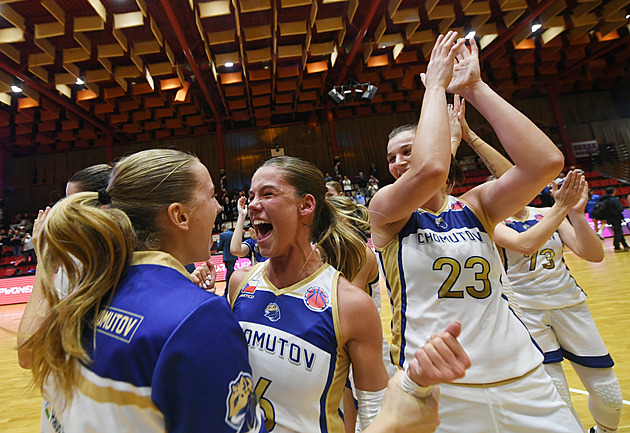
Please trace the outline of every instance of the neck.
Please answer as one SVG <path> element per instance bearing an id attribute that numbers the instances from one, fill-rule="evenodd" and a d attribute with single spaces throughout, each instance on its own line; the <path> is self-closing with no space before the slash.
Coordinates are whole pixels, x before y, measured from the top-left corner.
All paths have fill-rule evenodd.
<path id="1" fill-rule="evenodd" d="M 284 256 L 280 257 L 273 257 L 268 260 L 269 263 L 266 270 L 266 275 L 270 282 L 276 287 L 280 289 L 288 287 L 305 279 L 317 271 L 323 264 L 319 252 L 313 249 L 309 243 L 307 247 L 303 247 L 296 251 L 295 250 Z"/>
<path id="2" fill-rule="evenodd" d="M 430 211 L 435 212 L 439 211 L 443 205 L 446 196 L 444 192 L 439 191 L 426 202 L 421 206 L 422 208 Z"/>

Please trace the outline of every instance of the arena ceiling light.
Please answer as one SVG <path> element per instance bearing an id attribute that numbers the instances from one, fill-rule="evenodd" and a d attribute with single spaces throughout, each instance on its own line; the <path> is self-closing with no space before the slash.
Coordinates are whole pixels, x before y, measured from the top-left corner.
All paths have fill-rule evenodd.
<path id="1" fill-rule="evenodd" d="M 328 92 L 328 96 L 332 99 L 335 104 L 338 104 L 348 102 L 370 102 L 374 97 L 378 89 L 377 86 L 373 85 L 370 83 L 360 83 L 355 80 L 351 79 L 340 86 L 335 86 Z"/>

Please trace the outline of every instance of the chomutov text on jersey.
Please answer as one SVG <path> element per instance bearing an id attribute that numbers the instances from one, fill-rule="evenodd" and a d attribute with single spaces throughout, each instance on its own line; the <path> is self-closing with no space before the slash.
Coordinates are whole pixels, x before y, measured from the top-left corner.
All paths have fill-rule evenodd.
<path id="1" fill-rule="evenodd" d="M 297 366 L 303 365 L 307 371 L 312 371 L 316 358 L 316 354 L 307 349 L 285 339 L 262 331 L 253 331 L 250 329 L 245 329 L 244 332 L 247 343 L 251 348 L 257 348 L 271 354 L 275 354 L 281 359 L 285 359 Z"/>
<path id="2" fill-rule="evenodd" d="M 447 234 L 439 233 L 427 230 L 419 231 L 417 234 L 417 240 L 419 244 L 444 243 L 476 242 L 485 243 L 481 233 L 477 230 L 461 229 L 463 230 L 453 230 Z"/>

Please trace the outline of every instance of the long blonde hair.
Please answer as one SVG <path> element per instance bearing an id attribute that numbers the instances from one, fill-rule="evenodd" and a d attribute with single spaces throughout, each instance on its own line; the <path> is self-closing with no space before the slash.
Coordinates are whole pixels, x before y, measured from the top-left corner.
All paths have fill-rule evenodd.
<path id="1" fill-rule="evenodd" d="M 40 326 L 24 344 L 25 348 L 31 352 L 31 364 L 34 384 L 41 389 L 47 378 L 51 375 L 67 397 L 71 398 L 73 385 L 77 378 L 77 360 L 89 363 L 86 341 L 89 335 L 88 330 L 95 332 L 95 318 L 100 308 L 111 299 L 114 290 L 128 266 L 134 244 L 134 236 L 129 219 L 122 211 L 115 209 L 99 209 L 98 193 L 84 192 L 72 195 L 61 201 L 53 208 L 45 222 L 36 246 L 36 252 L 40 262 L 38 270 L 50 309 Z M 54 288 L 53 278 L 58 265 L 63 266 L 68 276 L 70 292 L 65 298 L 59 299 Z"/>
<path id="2" fill-rule="evenodd" d="M 346 278 L 351 281 L 355 278 L 362 266 L 365 259 L 365 248 L 364 243 L 348 220 L 341 215 L 338 211 L 325 197 L 327 189 L 323 174 L 314 164 L 299 158 L 284 156 L 279 156 L 266 161 L 261 167 L 274 167 L 281 171 L 285 179 L 295 190 L 298 197 L 303 197 L 310 193 L 315 199 L 316 203 L 315 214 L 311 230 L 311 240 L 316 243 L 323 252 L 322 257 L 325 261 L 343 273 Z"/>
<path id="3" fill-rule="evenodd" d="M 192 163 L 199 160 L 194 156 L 174 149 L 152 149 L 130 155 L 116 162 L 106 191 L 77 193 L 59 202 L 51 211 L 44 225 L 36 246 L 45 295 L 51 308 L 42 324 L 24 344 L 25 349 L 30 350 L 34 385 L 41 389 L 48 378 L 53 377 L 68 400 L 72 398 L 73 388 L 77 381 L 78 361 L 90 363 L 90 345 L 94 348 L 97 316 L 100 310 L 109 304 L 120 281 L 129 267 L 132 250 L 159 250 L 161 241 L 158 213 L 173 203 L 192 203 L 195 190 L 199 181 L 192 168 Z M 54 288 L 53 275 L 60 264 L 68 274 L 70 291 L 65 298 L 59 299 Z"/>

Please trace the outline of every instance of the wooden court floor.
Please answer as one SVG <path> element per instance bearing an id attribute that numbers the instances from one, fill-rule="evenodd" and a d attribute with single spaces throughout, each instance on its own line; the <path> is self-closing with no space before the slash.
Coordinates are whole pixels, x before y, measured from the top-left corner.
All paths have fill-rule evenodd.
<path id="1" fill-rule="evenodd" d="M 624 399 L 624 407 L 618 433 L 630 433 L 630 337 L 627 333 L 630 329 L 630 284 L 628 280 L 630 273 L 630 253 L 613 253 L 611 240 L 604 240 L 605 258 L 602 263 L 594 264 L 582 261 L 569 252 L 565 254 L 566 261 L 571 269 L 574 277 L 589 296 L 587 302 L 598 326 L 600 332 L 616 364 L 614 369 L 620 381 Z M 41 399 L 38 393 L 27 389 L 30 377 L 29 372 L 21 369 L 17 363 L 15 334 L 25 305 L 0 306 L 0 431 L 6 433 L 30 433 L 39 431 L 39 415 Z M 568 363 L 564 366 L 570 387 L 573 402 L 586 430 L 594 424 L 587 407 L 587 396 L 582 385 Z M 389 328 L 389 306 L 384 306 L 383 327 L 387 332 Z"/>

